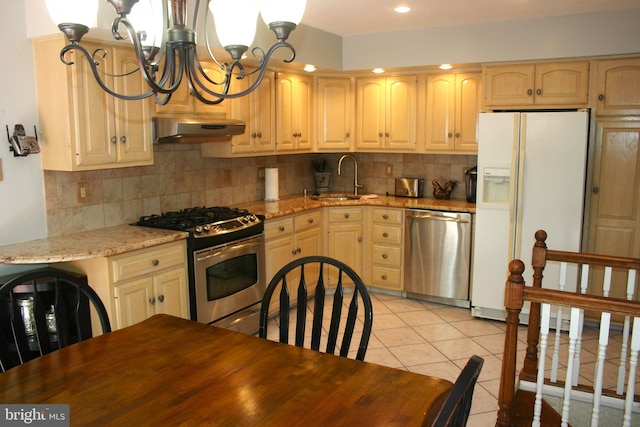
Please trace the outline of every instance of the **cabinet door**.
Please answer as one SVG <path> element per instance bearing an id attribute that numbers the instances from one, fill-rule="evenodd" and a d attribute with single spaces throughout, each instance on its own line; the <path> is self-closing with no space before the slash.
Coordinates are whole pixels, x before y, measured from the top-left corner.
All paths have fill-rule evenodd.
<path id="1" fill-rule="evenodd" d="M 231 150 L 232 154 L 251 153 L 255 152 L 256 131 L 253 125 L 253 115 L 254 107 L 253 94 L 229 100 L 230 117 L 242 121 L 246 124 L 245 133 L 238 135 L 233 135 L 231 143 Z M 235 91 L 239 91 L 246 90 L 249 86 L 251 80 L 248 78 L 233 81 L 231 89 Z"/>
<path id="2" fill-rule="evenodd" d="M 151 139 L 151 121 L 149 108 L 146 100 L 129 101 L 121 100 L 115 100 L 115 107 L 116 125 L 115 132 L 118 162 L 122 163 L 139 162 L 145 162 L 152 163 L 153 153 Z M 116 88 L 120 93 L 135 94 L 141 94 L 149 91 L 140 73 L 136 72 L 124 78 L 115 79 L 117 84 Z M 118 74 L 125 74 L 138 68 L 137 60 L 133 51 L 129 49 L 115 49 L 115 67 Z"/>
<path id="3" fill-rule="evenodd" d="M 323 150 L 350 150 L 352 141 L 351 134 L 353 107 L 353 100 L 351 79 L 347 78 L 319 78 L 317 84 L 317 100 L 318 104 L 317 115 L 318 139 L 318 149 Z"/>
<path id="4" fill-rule="evenodd" d="M 363 78 L 357 80 L 357 138 L 356 147 L 363 149 L 382 149 L 384 145 L 385 121 L 385 88 L 384 79 L 377 78 Z"/>
<path id="5" fill-rule="evenodd" d="M 262 153 L 270 153 L 275 152 L 276 146 L 276 111 L 275 76 L 275 72 L 266 72 L 260 85 L 252 94 L 253 112 L 254 116 L 253 121 L 253 128 L 256 133 L 255 146 L 255 151 Z"/>
<path id="6" fill-rule="evenodd" d="M 456 75 L 455 128 L 454 136 L 455 140 L 454 149 L 461 151 L 477 151 L 478 147 L 478 134 L 479 114 L 481 109 L 482 97 L 482 77 L 481 73 L 469 73 Z"/>
<path id="7" fill-rule="evenodd" d="M 565 62 L 540 64 L 536 65 L 535 103 L 539 105 L 567 105 L 576 104 L 586 106 L 588 100 L 589 72 L 589 61 L 576 61 L 574 62 Z"/>
<path id="8" fill-rule="evenodd" d="M 362 275 L 362 242 L 363 228 L 362 223 L 351 223 L 347 224 L 334 224 L 328 226 L 328 256 L 334 258 L 343 262 L 355 270 L 360 275 Z M 331 283 L 335 285 L 335 278 L 332 278 Z"/>
<path id="9" fill-rule="evenodd" d="M 268 239 L 265 243 L 266 278 L 267 285 L 275 275 L 281 268 L 292 260 L 295 252 L 295 247 L 293 235 L 277 239 Z M 274 291 L 269 308 L 269 316 L 273 315 L 279 311 L 279 298 L 280 286 Z M 291 295 L 291 298 L 295 298 L 295 295 Z"/>
<path id="10" fill-rule="evenodd" d="M 277 85 L 278 89 L 276 101 L 277 109 L 276 119 L 277 121 L 277 136 L 278 140 L 277 151 L 306 150 L 311 148 L 310 129 L 311 98 L 312 82 L 310 78 L 293 74 L 279 73 Z"/>
<path id="11" fill-rule="evenodd" d="M 535 64 L 526 64 L 523 65 L 488 66 L 484 68 L 484 98 L 486 106 L 494 106 L 533 105 L 534 101 L 533 91 L 535 82 Z"/>
<path id="12" fill-rule="evenodd" d="M 596 115 L 640 115 L 640 58 L 628 58 L 626 59 L 620 59 L 604 60 L 598 61 L 597 88 L 597 92 L 598 100 L 596 104 Z"/>
<path id="13" fill-rule="evenodd" d="M 385 141 L 384 149 L 390 149 L 410 150 L 416 148 L 416 130 L 417 108 L 417 77 L 413 75 L 407 76 L 399 76 L 386 79 L 386 96 Z"/>
<path id="14" fill-rule="evenodd" d="M 116 145 L 117 141 L 114 108 L 114 98 L 103 90 L 96 81 L 86 59 L 76 55 L 75 62 L 76 71 L 72 75 L 76 106 L 77 120 L 70 125 L 75 127 L 77 138 L 75 145 L 77 166 L 92 166 L 110 164 L 115 164 L 117 159 L 117 152 Z M 107 86 L 113 87 L 113 60 L 114 50 L 106 47 L 104 57 L 99 62 L 98 67 Z M 87 43 L 85 47 L 91 52 L 100 46 Z"/>
<path id="15" fill-rule="evenodd" d="M 427 77 L 426 98 L 426 137 L 425 148 L 428 150 L 454 150 L 454 138 L 453 131 L 455 111 L 456 91 L 455 76 L 452 74 L 444 75 L 431 75 Z"/>
<path id="16" fill-rule="evenodd" d="M 116 314 L 116 320 L 117 328 L 120 329 L 143 321 L 155 314 L 155 308 L 153 302 L 154 294 L 153 277 L 147 277 L 120 285 L 114 287 Z"/>
<path id="17" fill-rule="evenodd" d="M 189 318 L 189 305 L 187 293 L 187 283 L 184 268 L 169 271 L 159 274 L 153 278 L 153 284 L 155 299 L 155 314 L 167 314 L 187 319 Z"/>

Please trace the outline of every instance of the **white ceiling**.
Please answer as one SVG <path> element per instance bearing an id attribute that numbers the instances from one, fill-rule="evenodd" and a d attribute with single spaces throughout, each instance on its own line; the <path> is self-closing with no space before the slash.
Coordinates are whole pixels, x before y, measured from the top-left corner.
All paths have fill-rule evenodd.
<path id="1" fill-rule="evenodd" d="M 302 24 L 342 36 L 389 32 L 432 27 L 441 27 L 535 18 L 580 14 L 640 7 L 640 0 L 308 0 Z M 400 4 L 412 7 L 412 12 L 402 15 L 395 13 L 392 9 Z"/>

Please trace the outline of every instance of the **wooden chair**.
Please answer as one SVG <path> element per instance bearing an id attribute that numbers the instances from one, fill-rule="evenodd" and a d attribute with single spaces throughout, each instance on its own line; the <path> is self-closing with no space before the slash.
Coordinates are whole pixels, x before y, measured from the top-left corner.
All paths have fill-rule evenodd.
<path id="1" fill-rule="evenodd" d="M 422 424 L 434 427 L 445 427 L 449 426 L 462 427 L 466 425 L 470 412 L 474 389 L 481 371 L 484 361 L 484 359 L 474 355 L 469 360 L 458 377 L 435 419 L 433 423 Z"/>
<path id="2" fill-rule="evenodd" d="M 2 372 L 21 364 L 69 345 L 92 337 L 91 305 L 98 317 L 103 334 L 112 331 L 104 305 L 96 293 L 88 284 L 85 276 L 80 276 L 67 272 L 48 268 L 21 274 L 6 278 L 0 288 L 0 366 Z"/>
<path id="3" fill-rule="evenodd" d="M 297 281 L 297 304 L 295 326 L 295 346 L 304 347 L 307 307 L 310 293 L 314 292 L 310 285 L 315 287 L 315 295 L 311 335 L 309 348 L 320 352 L 320 343 L 323 332 L 326 286 L 326 277 L 333 274 L 338 280 L 333 296 L 326 343 L 325 353 L 335 354 L 338 338 L 342 333 L 342 340 L 339 349 L 339 356 L 347 357 L 356 325 L 361 303 L 362 305 L 361 319 L 364 324 L 356 356 L 356 360 L 364 360 L 372 328 L 373 316 L 371 300 L 366 287 L 356 272 L 344 263 L 328 257 L 318 256 L 300 258 L 289 263 L 280 269 L 269 283 L 262 302 L 260 317 L 259 337 L 266 338 L 270 303 L 275 290 L 280 286 L 279 299 L 279 313 L 276 318 L 279 323 L 279 342 L 288 344 L 289 340 L 291 297 L 289 280 Z M 343 305 L 345 298 L 345 283 L 349 279 L 354 285 L 344 325 L 341 325 Z"/>

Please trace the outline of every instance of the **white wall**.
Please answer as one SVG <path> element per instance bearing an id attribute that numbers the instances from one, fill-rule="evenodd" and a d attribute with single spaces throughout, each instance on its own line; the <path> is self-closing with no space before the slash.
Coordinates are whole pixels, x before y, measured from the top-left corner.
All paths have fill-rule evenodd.
<path id="1" fill-rule="evenodd" d="M 14 125 L 20 123 L 24 125 L 28 135 L 34 135 L 33 126 L 37 124 L 37 112 L 31 42 L 26 38 L 25 27 L 25 10 L 22 2 L 4 2 L 0 16 L 0 27 L 4 29 L 4 35 L 0 40 L 0 53 L 3 58 L 3 65 L 0 69 L 0 80 L 3 84 L 0 99 L 0 121 L 2 136 L 0 136 L 0 158 L 2 162 L 3 179 L 0 183 L 0 246 L 40 238 L 46 236 L 46 228 L 42 169 L 39 155 L 31 155 L 27 157 L 14 157 L 9 151 L 9 144 L 6 137 L 5 124 L 12 130 Z M 0 275 L 12 273 L 16 268 L 0 264 Z"/>

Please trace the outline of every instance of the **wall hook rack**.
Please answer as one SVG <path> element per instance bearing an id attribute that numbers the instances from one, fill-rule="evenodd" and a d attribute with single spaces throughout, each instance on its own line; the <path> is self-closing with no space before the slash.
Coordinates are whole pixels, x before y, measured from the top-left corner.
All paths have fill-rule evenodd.
<path id="1" fill-rule="evenodd" d="M 22 124 L 16 124 L 14 127 L 13 134 L 10 135 L 8 125 L 6 125 L 7 135 L 11 151 L 13 152 L 14 157 L 23 157 L 32 154 L 40 153 L 40 147 L 38 142 L 36 126 L 34 124 L 34 132 L 35 136 L 27 136 Z"/>

